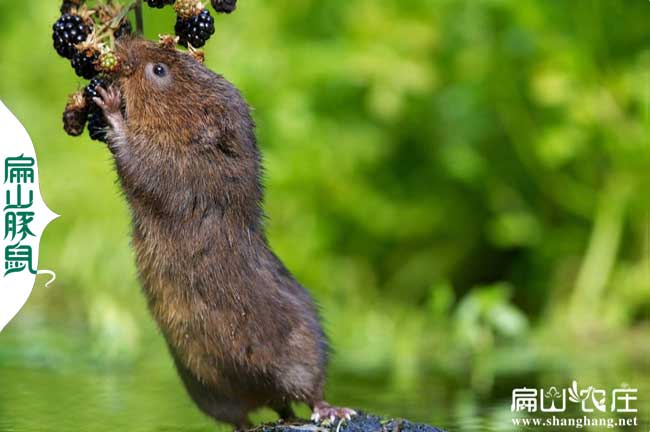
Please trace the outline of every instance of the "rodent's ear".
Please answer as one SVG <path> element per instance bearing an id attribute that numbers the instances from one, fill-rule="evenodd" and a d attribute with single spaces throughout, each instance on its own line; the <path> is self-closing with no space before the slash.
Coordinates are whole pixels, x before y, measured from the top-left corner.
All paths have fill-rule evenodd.
<path id="1" fill-rule="evenodd" d="M 217 145 L 220 151 L 226 155 L 227 156 L 232 158 L 236 158 L 239 156 L 235 148 L 232 144 L 232 143 L 226 140 L 219 140 Z"/>

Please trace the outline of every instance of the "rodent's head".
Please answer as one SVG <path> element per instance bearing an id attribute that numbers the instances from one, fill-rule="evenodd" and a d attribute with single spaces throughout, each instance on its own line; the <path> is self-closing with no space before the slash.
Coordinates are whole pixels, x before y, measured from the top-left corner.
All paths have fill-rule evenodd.
<path id="1" fill-rule="evenodd" d="M 149 128 L 158 135 L 172 134 L 176 143 L 188 143 L 194 134 L 216 128 L 213 132 L 225 137 L 240 132 L 241 126 L 253 128 L 248 107 L 237 89 L 220 75 L 216 74 L 205 67 L 189 54 L 139 38 L 121 39 L 116 48 L 117 53 L 124 61 L 123 72 L 119 78 L 119 85 L 121 89 L 129 122 L 141 128 Z"/>
<path id="2" fill-rule="evenodd" d="M 140 38 L 125 38 L 119 40 L 116 46 L 117 53 L 124 63 L 119 81 L 127 103 L 132 103 L 142 104 L 144 108 L 152 108 L 156 105 L 164 105 L 168 99 L 180 96 L 183 90 L 194 87 L 192 73 L 197 69 L 197 65 L 193 58 L 174 49 L 164 47 Z"/>
<path id="3" fill-rule="evenodd" d="M 259 186 L 259 156 L 254 137 L 254 126 L 248 106 L 237 89 L 220 75 L 211 71 L 190 55 L 143 39 L 122 39 L 115 49 L 124 62 L 123 71 L 118 81 L 126 111 L 128 140 L 148 165 L 156 165 L 159 173 L 166 173 L 166 177 L 159 182 L 174 182 L 190 196 L 213 200 L 214 196 L 241 197 L 242 203 L 250 201 L 256 206 L 261 197 Z"/>

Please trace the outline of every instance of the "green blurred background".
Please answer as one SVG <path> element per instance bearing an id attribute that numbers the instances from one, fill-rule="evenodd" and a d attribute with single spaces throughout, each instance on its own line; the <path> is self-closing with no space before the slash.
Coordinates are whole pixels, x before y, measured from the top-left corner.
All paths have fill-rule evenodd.
<path id="1" fill-rule="evenodd" d="M 253 108 L 266 169 L 268 233 L 272 247 L 319 301 L 334 350 L 327 392 L 333 402 L 437 424 L 453 430 L 511 430 L 510 398 L 513 387 L 569 386 L 572 381 L 611 389 L 625 382 L 639 389 L 639 421 L 650 421 L 650 33 L 650 2 L 624 1 L 244 0 L 231 16 L 215 16 L 216 33 L 206 46 L 206 65 L 238 85 Z M 104 144 L 65 136 L 60 117 L 68 94 L 84 84 L 51 46 L 51 24 L 58 18 L 58 0 L 0 1 L 0 97 L 29 130 L 38 153 L 42 195 L 51 209 L 61 215 L 43 234 L 39 267 L 54 269 L 59 279 L 48 289 L 40 277 L 25 308 L 0 335 L 0 430 L 210 431 L 215 429 L 185 395 L 139 291 L 129 241 L 129 216 Z M 173 31 L 173 11 L 145 9 L 145 27 L 148 38 Z M 271 412 L 261 411 L 255 420 L 273 420 Z"/>

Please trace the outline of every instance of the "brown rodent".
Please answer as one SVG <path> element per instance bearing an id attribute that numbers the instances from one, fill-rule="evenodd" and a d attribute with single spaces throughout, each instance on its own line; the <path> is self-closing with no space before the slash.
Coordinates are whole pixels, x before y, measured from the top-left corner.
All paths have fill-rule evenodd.
<path id="1" fill-rule="evenodd" d="M 237 89 L 221 76 L 210 71 L 190 55 L 140 39 L 126 39 L 116 49 L 125 62 L 125 71 L 110 89 L 100 89 L 101 97 L 95 99 L 109 122 L 108 146 L 114 156 L 116 168 L 132 213 L 133 239 L 140 281 L 150 309 L 165 338 L 185 387 L 196 404 L 208 415 L 241 428 L 249 426 L 248 412 L 263 405 L 275 409 L 283 418 L 292 417 L 291 402 L 309 403 L 316 417 L 349 417 L 355 411 L 334 407 L 324 402 L 323 393 L 328 347 L 313 300 L 270 249 L 263 228 L 261 165 L 249 108 Z"/>

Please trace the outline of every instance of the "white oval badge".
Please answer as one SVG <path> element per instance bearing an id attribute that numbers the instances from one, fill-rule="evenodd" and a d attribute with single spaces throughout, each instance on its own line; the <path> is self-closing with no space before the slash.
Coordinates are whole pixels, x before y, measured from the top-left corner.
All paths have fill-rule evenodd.
<path id="1" fill-rule="evenodd" d="M 35 150 L 27 131 L 5 105 L 0 100 L 0 160 L 3 172 L 2 194 L 0 196 L 2 212 L 2 222 L 0 260 L 0 332 L 18 312 L 26 302 L 33 288 L 37 274 L 45 273 L 51 277 L 46 286 L 54 280 L 55 274 L 48 270 L 38 270 L 38 256 L 40 239 L 46 226 L 58 216 L 50 210 L 44 202 L 40 192 L 38 170 Z"/>

